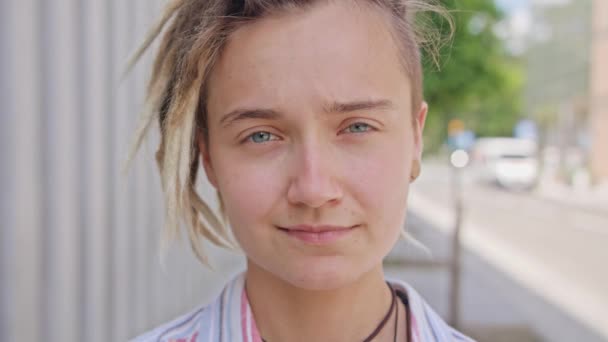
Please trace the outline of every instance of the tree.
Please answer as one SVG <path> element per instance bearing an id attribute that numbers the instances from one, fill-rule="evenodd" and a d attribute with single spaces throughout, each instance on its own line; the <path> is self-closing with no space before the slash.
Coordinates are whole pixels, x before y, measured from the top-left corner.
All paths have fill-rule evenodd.
<path id="1" fill-rule="evenodd" d="M 443 0 L 442 3 L 451 13 L 455 23 L 455 29 L 453 40 L 440 49 L 439 65 L 434 64 L 429 53 L 423 53 L 425 80 L 424 86 L 425 98 L 430 107 L 425 134 L 425 148 L 427 152 L 436 151 L 446 139 L 448 121 L 453 118 L 458 118 L 464 121 L 467 128 L 481 136 L 510 135 L 514 125 L 521 116 L 521 93 L 523 85 L 522 69 L 519 60 L 507 53 L 503 43 L 494 33 L 495 24 L 502 19 L 503 15 L 491 0 Z M 449 28 L 444 19 L 437 15 L 430 15 L 429 19 L 434 26 L 439 28 L 443 36 L 449 36 Z"/>

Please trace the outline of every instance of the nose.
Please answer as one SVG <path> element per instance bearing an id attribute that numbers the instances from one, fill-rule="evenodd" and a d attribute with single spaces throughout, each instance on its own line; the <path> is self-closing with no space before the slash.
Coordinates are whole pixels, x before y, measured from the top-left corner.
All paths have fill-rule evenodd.
<path id="1" fill-rule="evenodd" d="M 335 170 L 337 169 L 336 160 L 332 160 L 327 148 L 317 145 L 300 148 L 298 152 L 295 152 L 292 166 L 291 177 L 287 194 L 287 198 L 290 203 L 294 205 L 304 205 L 313 208 L 319 208 L 327 204 L 335 203 L 339 202 L 343 195 Z"/>

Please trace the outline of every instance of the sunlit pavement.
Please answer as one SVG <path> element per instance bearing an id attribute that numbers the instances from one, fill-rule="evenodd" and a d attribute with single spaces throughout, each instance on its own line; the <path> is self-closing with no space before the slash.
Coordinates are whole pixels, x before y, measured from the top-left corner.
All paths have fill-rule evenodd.
<path id="1" fill-rule="evenodd" d="M 513 193 L 476 183 L 474 175 L 468 175 L 465 170 L 463 174 L 463 195 L 465 210 L 462 241 L 464 246 L 461 315 L 464 329 L 474 329 L 481 336 L 493 336 L 487 341 L 497 341 L 499 335 L 516 334 L 505 340 L 530 341 L 597 341 L 608 340 L 608 271 L 604 264 L 608 257 L 608 212 L 578 205 L 569 205 L 567 201 L 546 199 L 535 194 Z M 433 251 L 433 257 L 438 260 L 449 256 L 449 236 L 453 227 L 453 218 L 450 168 L 437 162 L 423 165 L 423 174 L 413 187 L 410 199 L 409 230 Z M 398 266 L 387 273 L 400 277 L 404 277 L 420 290 L 441 313 L 447 314 L 449 277 L 445 270 L 404 270 Z M 424 258 L 424 254 L 416 251 L 414 245 L 401 243 L 392 254 L 393 258 L 411 254 Z"/>

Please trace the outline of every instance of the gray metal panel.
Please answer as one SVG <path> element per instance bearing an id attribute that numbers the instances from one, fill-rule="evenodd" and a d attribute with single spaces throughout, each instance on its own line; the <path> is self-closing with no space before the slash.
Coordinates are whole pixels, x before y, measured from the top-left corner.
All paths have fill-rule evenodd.
<path id="1" fill-rule="evenodd" d="M 4 3 L 2 20 L 7 22 L 9 32 L 6 40 L 2 41 L 2 53 L 9 61 L 3 83 L 7 82 L 6 87 L 11 89 L 8 112 L 4 119 L 12 121 L 7 128 L 11 130 L 11 135 L 4 137 L 11 139 L 5 147 L 9 148 L 12 155 L 6 165 L 10 165 L 11 176 L 3 181 L 8 189 L 11 215 L 7 217 L 3 216 L 0 225 L 9 230 L 5 243 L 10 244 L 8 262 L 2 262 L 11 266 L 8 277 L 3 279 L 11 290 L 8 305 L 10 331 L 8 341 L 35 341 L 40 339 L 40 331 L 41 253 L 41 188 L 40 177 L 43 166 L 39 149 L 40 137 L 42 129 L 39 109 L 40 85 L 39 63 L 40 41 L 38 20 L 39 12 L 38 1 L 28 0 Z"/>
<path id="2" fill-rule="evenodd" d="M 159 13 L 162 0 L 109 1 L 45 0 L 11 0 L 0 2 L 0 48 L 3 52 L 0 56 L 0 126 L 1 133 L 0 160 L 8 161 L 0 171 L 0 183 L 3 191 L 0 204 L 0 341 L 123 341 L 210 299 L 233 271 L 243 265 L 215 251 L 221 272 L 216 273 L 206 270 L 193 258 L 187 243 L 177 244 L 167 256 L 167 268 L 164 272 L 159 265 L 158 242 L 164 212 L 159 178 L 153 156 L 159 139 L 157 128 L 145 143 L 127 176 L 121 172 L 143 98 L 153 54 L 148 53 L 124 82 L 118 80 L 127 60 Z"/>
<path id="3" fill-rule="evenodd" d="M 44 198 L 47 209 L 47 220 L 44 229 L 47 233 L 44 240 L 48 247 L 45 257 L 45 266 L 47 281 L 45 297 L 47 302 L 45 312 L 47 324 L 43 335 L 49 341 L 74 341 L 79 339 L 82 316 L 79 311 L 79 302 L 82 291 L 79 274 L 81 257 L 79 248 L 80 238 L 81 206 L 79 161 L 81 141 L 80 121 L 83 117 L 79 112 L 81 97 L 78 74 L 79 29 L 78 24 L 79 9 L 77 0 L 60 0 L 44 6 L 44 13 L 47 18 L 43 38 L 46 44 L 43 55 L 46 65 L 44 87 L 45 96 L 43 114 L 47 120 L 47 139 L 43 145 L 43 154 L 48 156 L 49 163 L 46 167 L 47 188 Z"/>
<path id="4" fill-rule="evenodd" d="M 83 142 L 87 149 L 83 156 L 83 185 L 86 189 L 86 195 L 82 230 L 84 235 L 83 242 L 83 258 L 85 267 L 83 268 L 84 290 L 83 302 L 84 320 L 83 335 L 81 340 L 97 342 L 109 341 L 110 324 L 109 305 L 107 295 L 110 291 L 109 270 L 110 263 L 108 258 L 109 244 L 109 230 L 111 226 L 109 211 L 109 183 L 110 175 L 106 166 L 109 162 L 109 111 L 110 105 L 109 88 L 109 66 L 106 60 L 106 50 L 109 44 L 108 23 L 109 14 L 105 2 L 99 1 L 89 1 L 84 3 L 82 16 L 83 42 L 83 68 L 81 72 L 84 77 L 82 86 L 84 90 L 82 114 L 85 122 L 83 126 Z"/>
<path id="5" fill-rule="evenodd" d="M 14 283 L 11 278 L 14 271 L 13 267 L 15 264 L 13 255 L 14 251 L 12 247 L 14 242 L 15 209 L 14 202 L 10 199 L 16 191 L 15 184 L 15 150 L 13 146 L 16 115 L 13 102 L 14 95 L 13 88 L 10 84 L 12 78 L 8 78 L 13 65 L 12 53 L 0 53 L 0 160 L 2 164 L 0 168 L 0 186 L 3 190 L 0 194 L 0 304 L 0 341 L 15 341 L 13 327 L 13 316 L 11 308 L 13 304 Z M 7 2 L 0 2 L 0 47 L 8 47 L 11 41 L 11 37 L 15 35 L 11 20 L 12 12 Z"/>
<path id="6" fill-rule="evenodd" d="M 110 70 L 114 104 L 112 115 L 112 159 L 110 163 L 112 167 L 113 191 L 114 221 L 112 225 L 113 237 L 110 249 L 110 255 L 112 259 L 113 293 L 113 329 L 112 341 L 124 341 L 130 336 L 130 329 L 134 320 L 131 300 L 133 292 L 130 281 L 132 248 L 131 234 L 132 224 L 131 216 L 133 205 L 130 188 L 133 184 L 119 171 L 124 160 L 129 141 L 127 138 L 130 133 L 128 123 L 130 116 L 135 116 L 136 112 L 129 112 L 129 100 L 132 94 L 127 82 L 120 82 L 119 78 L 121 69 L 127 59 L 130 46 L 128 37 L 131 29 L 130 22 L 132 13 L 128 11 L 130 1 L 112 0 L 112 19 L 112 70 Z"/>

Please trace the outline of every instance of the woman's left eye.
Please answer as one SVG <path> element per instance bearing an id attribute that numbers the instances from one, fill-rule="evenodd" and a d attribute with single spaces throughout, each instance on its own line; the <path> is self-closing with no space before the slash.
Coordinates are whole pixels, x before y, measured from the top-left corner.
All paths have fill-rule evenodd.
<path id="1" fill-rule="evenodd" d="M 361 133 L 366 132 L 372 129 L 373 128 L 369 125 L 365 123 L 361 122 L 356 122 L 358 123 L 354 123 L 349 126 L 344 130 L 348 133 Z"/>
<path id="2" fill-rule="evenodd" d="M 256 144 L 261 144 L 274 140 L 278 140 L 278 138 L 273 134 L 269 132 L 265 131 L 258 131 L 249 135 L 245 138 L 243 142 L 250 142 Z"/>

